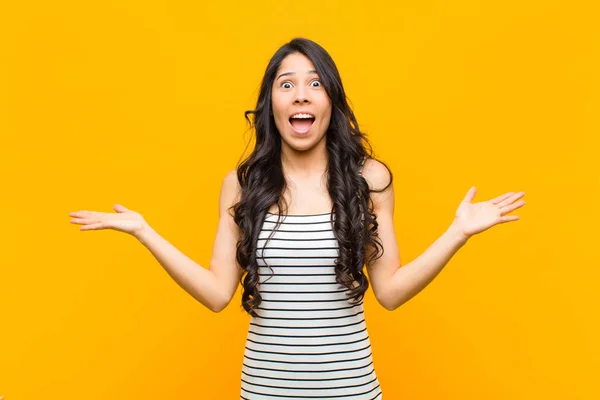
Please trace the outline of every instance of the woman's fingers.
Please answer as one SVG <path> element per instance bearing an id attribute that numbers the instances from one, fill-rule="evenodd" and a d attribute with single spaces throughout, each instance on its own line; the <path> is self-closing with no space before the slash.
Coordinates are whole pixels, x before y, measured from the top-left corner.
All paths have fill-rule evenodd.
<path id="1" fill-rule="evenodd" d="M 500 208 L 502 212 L 502 214 L 506 214 L 511 212 L 521 207 L 526 203 L 524 202 L 526 201 L 522 200 L 521 201 L 514 203 L 501 207 Z"/>
<path id="2" fill-rule="evenodd" d="M 502 208 L 513 203 L 520 198 L 524 196 L 525 193 L 523 192 L 519 192 L 517 193 L 512 195 L 506 198 L 502 201 L 497 204 L 498 208 Z"/>
<path id="3" fill-rule="evenodd" d="M 135 234 L 143 229 L 146 225 L 143 217 L 139 213 L 127 209 L 119 204 L 115 204 L 114 208 L 117 213 L 108 213 L 84 210 L 68 213 L 72 218 L 70 223 L 82 225 L 79 229 L 83 231 L 103 229 L 112 229 L 131 234 Z"/>
<path id="4" fill-rule="evenodd" d="M 488 201 L 492 204 L 502 207 L 515 201 L 524 196 L 525 192 L 509 192 Z"/>
<path id="5" fill-rule="evenodd" d="M 75 212 L 71 212 L 70 211 L 69 216 L 74 217 L 85 217 L 90 212 L 83 210 Z"/>
<path id="6" fill-rule="evenodd" d="M 92 221 L 88 219 L 80 218 L 74 218 L 70 220 L 71 223 L 78 224 L 88 224 L 95 221 Z"/>
<path id="7" fill-rule="evenodd" d="M 68 214 L 73 217 L 70 222 L 72 223 L 79 224 L 87 224 L 110 220 L 110 216 L 96 215 L 83 215 L 79 214 L 75 213 L 77 214 Z"/>
<path id="8" fill-rule="evenodd" d="M 81 226 L 80 229 L 81 231 L 85 230 L 89 230 L 100 229 L 107 227 L 102 223 L 94 223 L 96 224 L 92 224 Z"/>
<path id="9" fill-rule="evenodd" d="M 84 230 L 97 229 L 106 227 L 103 221 L 94 220 L 90 219 L 75 218 L 70 221 L 71 223 L 81 225 L 80 230 Z"/>
<path id="10" fill-rule="evenodd" d="M 129 211 L 127 208 L 120 204 L 115 204 L 113 207 L 114 210 L 120 213 L 126 212 Z"/>
<path id="11" fill-rule="evenodd" d="M 69 217 L 70 216 L 88 218 L 92 217 L 95 218 L 111 215 L 108 213 L 98 212 L 83 210 L 81 211 L 73 212 L 69 213 Z"/>
<path id="12" fill-rule="evenodd" d="M 123 219 L 122 214 L 109 213 L 88 211 L 80 211 L 78 212 L 73 212 L 69 213 L 69 216 L 73 217 L 80 222 L 101 221 L 105 221 L 119 219 Z"/>
<path id="13" fill-rule="evenodd" d="M 507 198 L 514 194 L 514 192 L 509 192 L 490 200 L 491 203 L 493 204 L 497 204 L 501 202 Z"/>

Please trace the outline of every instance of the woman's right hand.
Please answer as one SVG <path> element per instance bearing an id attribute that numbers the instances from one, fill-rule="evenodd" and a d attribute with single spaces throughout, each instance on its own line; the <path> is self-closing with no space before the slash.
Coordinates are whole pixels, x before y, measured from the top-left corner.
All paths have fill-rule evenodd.
<path id="1" fill-rule="evenodd" d="M 69 213 L 69 217 L 74 217 L 70 222 L 74 224 L 81 224 L 80 231 L 89 230 L 112 229 L 130 234 L 136 237 L 149 228 L 148 224 L 140 214 L 134 211 L 130 210 L 119 204 L 115 204 L 114 209 L 117 213 L 108 213 L 83 210 Z"/>

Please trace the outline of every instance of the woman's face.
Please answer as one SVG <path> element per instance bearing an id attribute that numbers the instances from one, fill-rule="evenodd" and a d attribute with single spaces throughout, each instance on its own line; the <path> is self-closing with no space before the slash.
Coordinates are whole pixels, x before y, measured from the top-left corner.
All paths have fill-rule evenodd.
<path id="1" fill-rule="evenodd" d="M 301 53 L 295 53 L 287 56 L 282 62 L 278 70 L 272 89 L 272 106 L 275 123 L 284 143 L 296 150 L 307 150 L 313 147 L 322 140 L 329 126 L 331 115 L 331 102 L 321 82 L 311 61 Z"/>

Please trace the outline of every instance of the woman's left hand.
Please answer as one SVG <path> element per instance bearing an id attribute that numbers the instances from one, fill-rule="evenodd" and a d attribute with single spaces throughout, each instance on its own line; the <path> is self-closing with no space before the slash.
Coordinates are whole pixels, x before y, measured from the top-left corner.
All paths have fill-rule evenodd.
<path id="1" fill-rule="evenodd" d="M 525 204 L 525 200 L 514 202 L 524 196 L 525 192 L 509 192 L 490 200 L 476 203 L 471 203 L 476 193 L 476 188 L 473 186 L 468 192 L 466 196 L 458 208 L 452 225 L 468 239 L 475 234 L 480 233 L 495 225 L 512 221 L 518 220 L 519 216 L 504 216 L 509 213 L 521 207 Z"/>

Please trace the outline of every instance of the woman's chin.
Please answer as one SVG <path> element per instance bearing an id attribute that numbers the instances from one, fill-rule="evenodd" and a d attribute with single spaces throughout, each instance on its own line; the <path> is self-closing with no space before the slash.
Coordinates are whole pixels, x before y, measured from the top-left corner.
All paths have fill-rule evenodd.
<path id="1" fill-rule="evenodd" d="M 283 141 L 285 146 L 295 151 L 301 152 L 313 149 L 316 146 L 325 138 L 325 134 L 319 136 L 317 132 L 310 132 L 310 129 L 309 132 L 304 134 L 298 134 L 293 131 L 290 133 L 282 137 L 282 143 Z"/>

